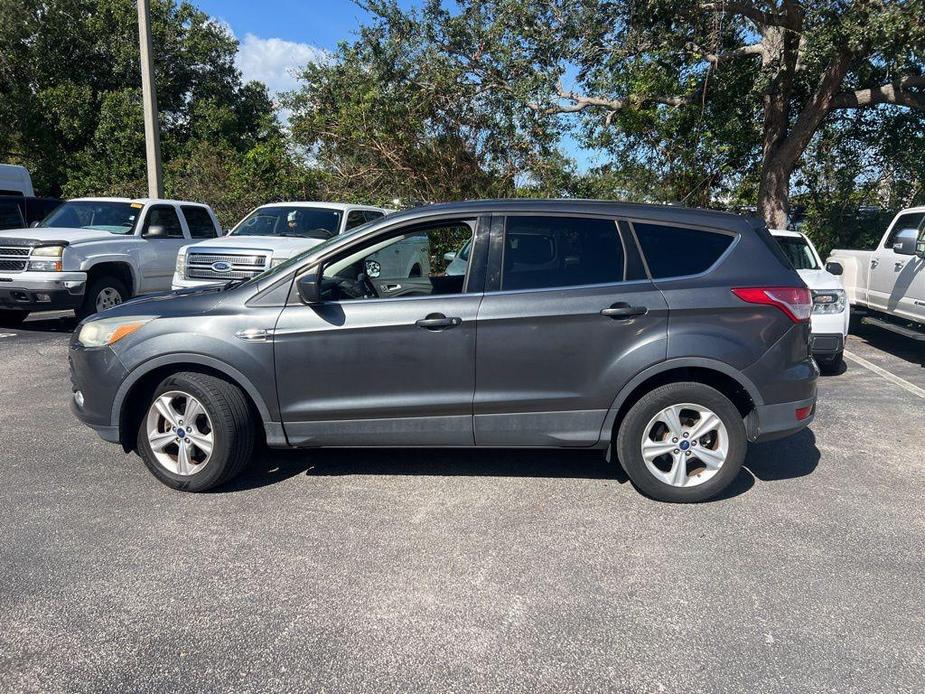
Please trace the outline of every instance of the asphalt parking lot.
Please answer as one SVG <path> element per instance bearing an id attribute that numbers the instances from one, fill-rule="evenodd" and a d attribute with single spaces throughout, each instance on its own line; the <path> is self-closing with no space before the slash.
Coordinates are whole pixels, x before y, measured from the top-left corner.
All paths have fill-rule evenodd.
<path id="1" fill-rule="evenodd" d="M 925 346 L 870 329 L 850 339 L 845 373 L 820 380 L 818 414 L 812 430 L 779 442 L 752 446 L 741 475 L 725 498 L 697 506 L 662 505 L 640 496 L 615 468 L 588 453 L 359 450 L 267 455 L 252 473 L 217 494 L 183 495 L 158 484 L 138 459 L 99 439 L 69 414 L 66 345 L 74 320 L 53 315 L 32 317 L 21 329 L 0 329 L 0 461 L 0 691 L 242 691 L 756 691 L 921 692 L 925 681 L 925 448 L 920 441 L 925 410 Z"/>

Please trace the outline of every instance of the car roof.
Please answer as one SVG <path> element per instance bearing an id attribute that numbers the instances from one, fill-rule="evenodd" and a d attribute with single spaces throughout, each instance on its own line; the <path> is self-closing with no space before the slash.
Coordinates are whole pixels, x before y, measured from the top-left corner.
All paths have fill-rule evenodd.
<path id="1" fill-rule="evenodd" d="M 204 203 L 198 202 L 181 200 L 160 198 L 156 199 L 148 198 L 107 197 L 106 197 L 80 197 L 67 200 L 67 202 L 73 201 L 100 202 L 119 202 L 144 204 L 153 203 L 160 203 L 184 205 L 194 205 L 208 207 Z"/>
<path id="2" fill-rule="evenodd" d="M 562 199 L 512 199 L 499 199 L 476 200 L 428 205 L 398 212 L 389 216 L 392 221 L 420 217 L 453 214 L 515 214 L 519 213 L 532 214 L 542 213 L 559 214 L 595 214 L 668 223 L 703 225 L 736 232 L 763 227 L 763 221 L 754 216 L 746 216 L 720 211 L 669 205 L 630 203 L 614 201 L 566 198 Z"/>
<path id="3" fill-rule="evenodd" d="M 283 206 L 294 207 L 315 208 L 334 209 L 340 211 L 348 211 L 356 209 L 388 212 L 388 209 L 370 205 L 316 201 L 281 201 L 262 205 L 256 209 L 262 209 L 268 207 Z"/>

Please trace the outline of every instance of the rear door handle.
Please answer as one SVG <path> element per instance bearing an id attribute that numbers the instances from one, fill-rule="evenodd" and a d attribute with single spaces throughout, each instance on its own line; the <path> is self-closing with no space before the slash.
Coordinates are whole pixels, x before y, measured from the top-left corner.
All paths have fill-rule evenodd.
<path id="1" fill-rule="evenodd" d="M 648 309 L 643 306 L 633 306 L 623 302 L 618 302 L 600 311 L 601 315 L 617 320 L 622 319 L 627 319 L 644 315 L 647 313 Z"/>
<path id="2" fill-rule="evenodd" d="M 462 323 L 462 319 L 458 317 L 448 317 L 439 313 L 432 313 L 422 319 L 416 320 L 415 325 L 422 328 L 433 331 L 437 331 L 457 327 Z"/>

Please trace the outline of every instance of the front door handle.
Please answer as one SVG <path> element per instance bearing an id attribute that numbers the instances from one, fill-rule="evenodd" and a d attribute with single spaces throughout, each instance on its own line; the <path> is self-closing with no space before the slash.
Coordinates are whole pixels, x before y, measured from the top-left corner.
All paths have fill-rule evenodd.
<path id="1" fill-rule="evenodd" d="M 617 320 L 626 319 L 645 315 L 649 309 L 643 306 L 633 306 L 624 302 L 618 302 L 600 311 L 601 315 Z"/>
<path id="2" fill-rule="evenodd" d="M 904 262 L 900 261 L 898 261 L 894 263 L 894 266 L 897 271 L 898 270 L 902 269 L 904 266 Z"/>
<path id="3" fill-rule="evenodd" d="M 458 317 L 447 317 L 443 314 L 439 313 L 432 313 L 422 319 L 416 321 L 415 325 L 422 328 L 433 331 L 438 331 L 459 326 L 462 322 L 462 319 Z"/>
<path id="4" fill-rule="evenodd" d="M 879 260 L 877 259 L 872 259 L 870 265 L 871 268 L 875 268 L 879 264 Z"/>

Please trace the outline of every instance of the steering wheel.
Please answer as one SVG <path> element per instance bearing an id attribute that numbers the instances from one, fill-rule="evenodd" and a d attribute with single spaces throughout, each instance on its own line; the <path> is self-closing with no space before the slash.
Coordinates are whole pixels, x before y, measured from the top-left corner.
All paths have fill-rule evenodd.
<path id="1" fill-rule="evenodd" d="M 357 277 L 357 283 L 363 287 L 365 298 L 378 298 L 379 294 L 371 280 L 366 273 L 360 273 Z"/>

